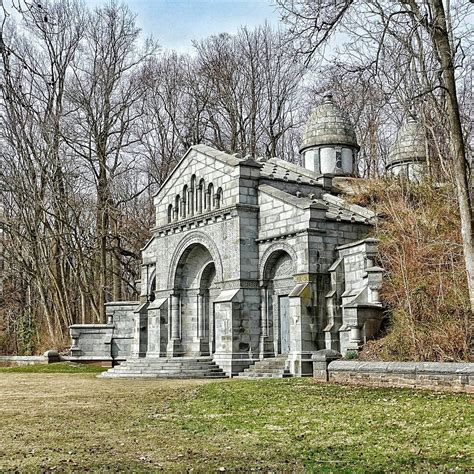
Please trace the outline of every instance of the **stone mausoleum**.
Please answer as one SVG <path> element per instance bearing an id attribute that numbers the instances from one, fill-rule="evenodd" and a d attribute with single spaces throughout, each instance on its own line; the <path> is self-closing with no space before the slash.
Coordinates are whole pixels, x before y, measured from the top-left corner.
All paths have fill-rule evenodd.
<path id="1" fill-rule="evenodd" d="M 322 104 L 314 110 L 307 124 L 301 147 L 303 168 L 278 158 L 256 159 L 228 154 L 203 145 L 191 146 L 155 196 L 156 220 L 153 236 L 143 250 L 140 301 L 107 303 L 107 325 L 73 325 L 71 355 L 78 361 L 107 363 L 114 366 L 104 376 L 264 376 L 311 375 L 313 352 L 323 349 L 334 349 L 344 354 L 357 349 L 379 331 L 383 313 L 379 293 L 383 271 L 377 264 L 377 242 L 368 237 L 375 217 L 371 211 L 348 202 L 337 183 L 355 182 L 358 146 L 354 130 L 346 114 L 327 95 Z"/>

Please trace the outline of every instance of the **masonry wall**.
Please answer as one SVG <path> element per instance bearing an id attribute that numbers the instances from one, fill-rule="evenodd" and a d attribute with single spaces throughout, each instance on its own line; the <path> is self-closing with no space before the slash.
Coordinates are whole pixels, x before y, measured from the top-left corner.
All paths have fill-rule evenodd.
<path id="1" fill-rule="evenodd" d="M 474 363 L 444 363 L 422 362 L 371 362 L 349 361 L 334 361 L 329 364 L 327 370 L 329 382 L 356 385 L 380 387 L 423 388 L 435 390 L 474 393 Z"/>

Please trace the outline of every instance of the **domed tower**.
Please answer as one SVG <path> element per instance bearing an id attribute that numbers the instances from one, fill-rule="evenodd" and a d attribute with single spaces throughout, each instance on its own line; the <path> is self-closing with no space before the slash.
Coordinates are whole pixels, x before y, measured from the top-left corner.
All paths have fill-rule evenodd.
<path id="1" fill-rule="evenodd" d="M 399 131 L 396 139 L 389 153 L 389 160 L 386 166 L 387 173 L 396 176 L 403 176 L 413 180 L 418 180 L 425 170 L 426 158 L 424 131 L 420 123 L 413 116 L 409 116 L 405 123 Z"/>
<path id="2" fill-rule="evenodd" d="M 336 176 L 353 176 L 357 174 L 356 163 L 356 157 L 359 149 L 354 128 L 347 114 L 333 102 L 333 94 L 329 94 L 324 97 L 322 104 L 313 111 L 306 125 L 300 150 L 304 160 L 304 167 L 321 174 Z"/>

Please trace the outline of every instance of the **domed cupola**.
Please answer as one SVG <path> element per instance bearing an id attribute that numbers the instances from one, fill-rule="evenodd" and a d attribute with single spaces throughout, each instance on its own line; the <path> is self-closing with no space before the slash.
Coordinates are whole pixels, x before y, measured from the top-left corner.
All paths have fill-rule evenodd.
<path id="1" fill-rule="evenodd" d="M 356 174 L 356 156 L 359 149 L 354 128 L 347 114 L 333 102 L 333 94 L 329 94 L 324 97 L 322 104 L 313 111 L 306 125 L 300 150 L 304 160 L 304 166 L 308 169 L 325 175 L 348 176 Z"/>
<path id="2" fill-rule="evenodd" d="M 413 116 L 409 116 L 405 123 L 399 131 L 396 139 L 389 153 L 389 160 L 386 166 L 387 173 L 391 174 L 395 176 L 402 175 L 410 179 L 417 180 L 419 179 L 424 170 L 426 161 L 426 154 L 424 132 L 423 128 L 419 122 Z"/>

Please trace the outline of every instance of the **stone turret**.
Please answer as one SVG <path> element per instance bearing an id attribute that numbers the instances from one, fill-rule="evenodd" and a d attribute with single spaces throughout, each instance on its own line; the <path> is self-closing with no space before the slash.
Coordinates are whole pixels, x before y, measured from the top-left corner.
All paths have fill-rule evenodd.
<path id="1" fill-rule="evenodd" d="M 357 174 L 356 163 L 356 156 L 359 149 L 354 128 L 347 114 L 333 102 L 333 94 L 329 94 L 324 97 L 322 104 L 313 111 L 306 125 L 300 150 L 304 160 L 304 166 L 308 169 L 324 175 L 339 176 L 352 176 Z"/>
<path id="2" fill-rule="evenodd" d="M 390 151 L 389 160 L 386 166 L 387 173 L 396 176 L 404 176 L 412 180 L 419 180 L 424 171 L 426 164 L 426 153 L 424 131 L 421 125 L 413 116 L 409 116 L 405 123 L 399 131 L 396 139 Z"/>

